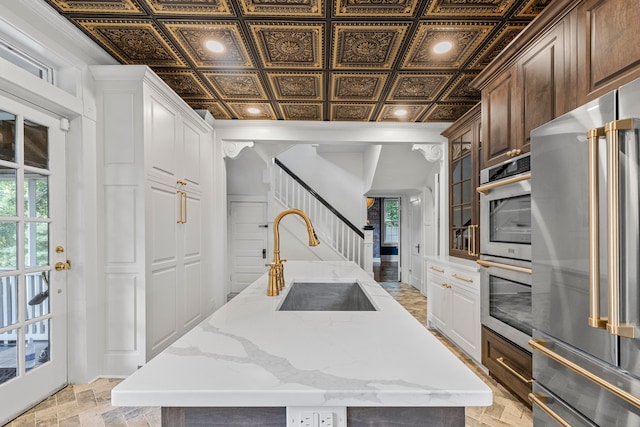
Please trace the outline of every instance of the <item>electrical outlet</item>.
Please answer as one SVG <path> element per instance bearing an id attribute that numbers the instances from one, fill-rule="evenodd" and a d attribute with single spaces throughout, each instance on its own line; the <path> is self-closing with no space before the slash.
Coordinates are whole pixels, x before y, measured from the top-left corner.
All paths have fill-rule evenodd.
<path id="1" fill-rule="evenodd" d="M 317 413 L 307 412 L 303 412 L 305 413 L 301 413 L 300 418 L 299 426 L 302 427 L 318 427 L 318 415 Z"/>
<path id="2" fill-rule="evenodd" d="M 347 427 L 347 416 L 346 407 L 330 406 L 287 406 L 287 422 L 286 427 Z"/>
<path id="3" fill-rule="evenodd" d="M 334 427 L 334 413 L 332 412 L 320 412 L 319 415 L 319 423 L 318 427 Z"/>

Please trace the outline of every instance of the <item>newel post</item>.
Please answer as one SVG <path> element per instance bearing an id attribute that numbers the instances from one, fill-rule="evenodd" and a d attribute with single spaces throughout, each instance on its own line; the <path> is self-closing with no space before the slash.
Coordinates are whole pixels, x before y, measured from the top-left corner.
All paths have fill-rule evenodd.
<path id="1" fill-rule="evenodd" d="M 364 260 L 363 265 L 363 269 L 373 277 L 374 276 L 373 267 L 373 233 L 374 227 L 368 224 L 363 227 L 364 233 L 364 247 L 363 258 Z"/>

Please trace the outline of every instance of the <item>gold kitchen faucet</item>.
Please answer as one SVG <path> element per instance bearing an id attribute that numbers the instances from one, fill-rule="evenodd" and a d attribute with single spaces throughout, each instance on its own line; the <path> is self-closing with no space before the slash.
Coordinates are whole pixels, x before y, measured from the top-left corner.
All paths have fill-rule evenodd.
<path id="1" fill-rule="evenodd" d="M 291 214 L 297 214 L 305 221 L 309 238 L 309 246 L 316 246 L 320 244 L 312 224 L 306 214 L 302 211 L 298 209 L 293 208 L 283 211 L 275 217 L 273 226 L 274 236 L 274 253 L 273 260 L 269 265 L 269 283 L 267 291 L 267 296 L 274 296 L 279 295 L 280 290 L 282 290 L 284 286 L 284 279 L 283 264 L 287 260 L 280 260 L 279 226 L 280 220 L 285 216 Z"/>

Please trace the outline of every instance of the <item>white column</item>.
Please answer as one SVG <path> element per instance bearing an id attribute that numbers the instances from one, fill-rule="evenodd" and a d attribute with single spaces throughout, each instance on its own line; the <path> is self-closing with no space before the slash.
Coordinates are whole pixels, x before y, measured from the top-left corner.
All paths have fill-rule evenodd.
<path id="1" fill-rule="evenodd" d="M 373 269 L 373 226 L 367 224 L 364 228 L 364 240 L 363 263 L 363 269 L 373 277 L 374 276 Z"/>

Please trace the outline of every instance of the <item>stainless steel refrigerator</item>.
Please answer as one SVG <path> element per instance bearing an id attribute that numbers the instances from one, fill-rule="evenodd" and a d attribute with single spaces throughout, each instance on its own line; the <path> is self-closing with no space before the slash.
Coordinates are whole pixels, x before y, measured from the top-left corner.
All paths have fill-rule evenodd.
<path id="1" fill-rule="evenodd" d="M 533 356 L 533 409 L 535 426 L 640 426 L 640 95 L 640 80 L 632 82 L 538 128 L 531 132 L 532 240 L 532 308 L 534 323 L 533 338 L 530 342 Z"/>

